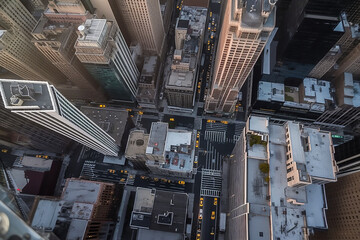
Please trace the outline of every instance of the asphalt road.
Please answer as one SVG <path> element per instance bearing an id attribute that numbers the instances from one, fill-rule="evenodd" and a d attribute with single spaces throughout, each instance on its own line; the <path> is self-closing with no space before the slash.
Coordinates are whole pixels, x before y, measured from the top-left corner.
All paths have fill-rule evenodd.
<path id="1" fill-rule="evenodd" d="M 216 239 L 219 219 L 219 214 L 218 207 L 220 204 L 221 199 L 217 197 L 217 205 L 214 205 L 214 197 L 200 196 L 201 184 L 201 173 L 204 168 L 216 170 L 221 170 L 223 158 L 232 153 L 235 144 L 234 135 L 239 135 L 241 131 L 240 130 L 244 127 L 245 123 L 241 124 L 226 124 L 218 122 L 210 123 L 205 118 L 202 122 L 202 129 L 200 132 L 198 164 L 198 173 L 195 177 L 194 190 L 195 197 L 194 206 L 194 217 L 197 221 L 192 228 L 194 238 L 195 240 L 198 232 L 202 240 L 212 239 Z M 202 220 L 198 220 L 200 208 L 202 208 Z M 215 211 L 215 220 L 210 218 L 213 211 Z M 200 197 L 203 197 L 203 207 L 200 206 Z M 213 135 L 206 133 L 207 132 L 214 132 Z M 222 137 L 218 137 L 220 133 L 225 133 L 220 135 Z M 207 135 L 208 139 L 205 139 Z M 214 235 L 211 234 L 213 231 Z"/>
<path id="2" fill-rule="evenodd" d="M 212 197 L 204 197 L 203 204 L 203 213 L 201 239 L 204 240 L 209 240 L 216 239 L 216 223 L 218 222 L 217 211 L 217 206 L 219 205 L 214 205 L 214 198 Z M 212 219 L 212 212 L 215 212 L 215 219 Z"/>

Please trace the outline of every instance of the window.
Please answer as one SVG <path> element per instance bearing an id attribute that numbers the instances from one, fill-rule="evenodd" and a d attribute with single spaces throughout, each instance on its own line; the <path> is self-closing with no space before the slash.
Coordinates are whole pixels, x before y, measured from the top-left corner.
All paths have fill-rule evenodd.
<path id="1" fill-rule="evenodd" d="M 262 237 L 263 237 L 263 232 L 259 232 L 259 236 Z"/>

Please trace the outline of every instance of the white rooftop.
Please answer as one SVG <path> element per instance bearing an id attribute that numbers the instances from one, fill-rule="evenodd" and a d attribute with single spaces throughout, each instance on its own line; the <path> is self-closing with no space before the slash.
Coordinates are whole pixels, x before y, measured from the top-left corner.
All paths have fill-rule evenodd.
<path id="1" fill-rule="evenodd" d="M 43 229 L 52 231 L 55 228 L 56 222 L 58 218 L 58 214 L 60 211 L 62 207 L 62 201 L 54 200 L 50 200 L 40 199 L 37 208 L 34 214 L 31 225 L 34 229 Z"/>
<path id="2" fill-rule="evenodd" d="M 171 71 L 171 74 L 169 78 L 167 86 L 171 88 L 177 87 L 181 87 L 192 88 L 194 84 L 194 73 L 191 71 L 182 72 L 176 71 Z"/>
<path id="3" fill-rule="evenodd" d="M 73 219 L 69 227 L 68 232 L 66 239 L 69 240 L 74 240 L 83 239 L 87 226 L 88 222 L 87 220 Z"/>
<path id="4" fill-rule="evenodd" d="M 90 203 L 94 203 L 97 201 L 99 194 L 101 186 L 100 183 L 74 179 L 70 179 L 63 193 L 63 195 L 62 199 L 67 202 L 79 202 Z"/>
<path id="5" fill-rule="evenodd" d="M 307 199 L 307 203 L 305 206 L 307 223 L 309 227 L 320 228 L 326 228 L 327 226 L 325 211 L 327 207 L 324 196 L 324 190 L 322 185 L 312 184 L 307 186 L 306 185 Z"/>
<path id="6" fill-rule="evenodd" d="M 156 190 L 154 189 L 144 188 L 138 187 L 136 191 L 136 193 L 133 210 L 134 212 L 145 213 L 152 213 L 152 211 L 154 203 Z"/>
<path id="7" fill-rule="evenodd" d="M 307 186 L 304 188 L 288 187 L 287 182 L 285 135 L 286 132 L 284 126 L 270 125 L 269 128 L 270 132 L 269 137 L 270 142 L 269 145 L 270 157 L 269 161 L 271 182 L 271 186 L 272 222 L 273 239 L 279 238 L 282 240 L 303 240 L 303 236 L 302 229 L 305 225 L 303 218 L 302 212 L 306 210 L 307 222 L 308 227 L 326 227 L 325 218 L 324 205 L 326 204 L 324 199 L 321 185 L 312 184 Z M 305 205 L 294 205 L 288 202 L 287 203 L 287 198 L 293 198 L 300 199 L 305 202 Z M 285 229 L 281 229 L 282 225 Z M 290 228 L 291 232 L 287 232 Z"/>
<path id="8" fill-rule="evenodd" d="M 202 7 L 184 6 L 183 6 L 180 13 L 179 19 L 182 20 L 189 20 L 189 27 L 194 30 L 204 32 L 207 14 L 207 9 Z"/>
<path id="9" fill-rule="evenodd" d="M 304 152 L 306 163 L 307 172 L 308 172 L 310 176 L 331 179 L 336 179 L 336 175 L 333 164 L 335 160 L 333 158 L 333 149 L 331 133 L 329 132 L 323 132 L 316 129 L 305 127 L 304 130 L 305 135 L 308 135 L 310 139 L 311 150 L 307 152 Z M 303 150 L 302 146 L 300 150 Z"/>
<path id="10" fill-rule="evenodd" d="M 87 203 L 83 203 L 75 202 L 72 208 L 70 216 L 72 218 L 87 220 L 90 220 L 92 213 L 94 205 L 92 204 Z"/>
<path id="11" fill-rule="evenodd" d="M 53 161 L 54 160 L 41 158 L 27 156 L 23 156 L 20 163 L 25 167 L 29 167 L 42 169 L 45 171 L 49 171 L 51 168 Z"/>
<path id="12" fill-rule="evenodd" d="M 170 151 L 170 149 L 171 145 L 178 146 L 182 145 L 180 144 L 191 145 L 192 132 L 188 131 L 181 130 L 177 130 L 169 129 L 167 133 L 165 145 L 165 151 Z"/>
<path id="13" fill-rule="evenodd" d="M 157 58 L 157 56 L 146 56 L 144 62 L 144 64 L 142 70 L 141 75 L 145 75 L 148 76 L 153 74 L 156 68 Z"/>
<path id="14" fill-rule="evenodd" d="M 304 150 L 301 141 L 301 139 L 300 124 L 296 122 L 288 122 L 287 124 L 289 132 L 290 140 L 291 144 L 291 148 L 294 161 L 294 162 L 299 163 L 305 164 L 305 155 Z"/>
<path id="15" fill-rule="evenodd" d="M 354 91 L 353 106 L 356 107 L 360 107 L 360 82 L 356 82 L 358 81 L 354 82 Z"/>
<path id="16" fill-rule="evenodd" d="M 285 96 L 284 85 L 285 84 L 260 81 L 259 83 L 258 92 L 258 100 L 271 102 L 272 101 L 284 102 L 285 100 Z"/>
<path id="17" fill-rule="evenodd" d="M 263 133 L 267 133 L 269 132 L 268 130 L 269 122 L 268 118 L 255 116 L 250 116 L 249 119 L 249 130 L 251 131 L 255 131 Z"/>
<path id="18" fill-rule="evenodd" d="M 303 81 L 305 94 L 304 97 L 304 101 L 312 103 L 316 103 L 325 104 L 325 100 L 328 100 L 333 101 L 333 99 L 330 94 L 330 82 L 322 80 L 318 80 L 314 78 L 305 78 Z"/>
<path id="19" fill-rule="evenodd" d="M 97 44 L 93 46 L 99 46 L 101 45 L 108 27 L 108 21 L 105 19 L 87 19 L 84 25 L 79 26 L 78 30 L 83 33 L 82 34 L 78 39 L 78 45 L 80 46 L 84 45 L 81 43 L 84 42 L 84 44 L 88 44 L 83 46 L 91 46 L 89 45 L 92 42 Z"/>

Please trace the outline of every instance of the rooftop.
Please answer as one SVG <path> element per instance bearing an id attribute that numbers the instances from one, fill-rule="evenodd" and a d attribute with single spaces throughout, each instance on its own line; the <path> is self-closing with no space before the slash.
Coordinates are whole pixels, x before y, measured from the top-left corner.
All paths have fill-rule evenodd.
<path id="1" fill-rule="evenodd" d="M 327 227 L 324 209 L 327 208 L 322 185 L 312 184 L 305 187 L 289 187 L 287 181 L 286 134 L 286 130 L 285 126 L 272 124 L 267 125 L 267 118 L 259 119 L 262 117 L 256 117 L 252 122 L 253 115 L 248 120 L 252 130 L 251 134 L 262 134 L 265 126 L 269 130 L 265 133 L 268 137 L 267 143 L 269 150 L 266 160 L 256 159 L 252 158 L 249 146 L 243 150 L 247 151 L 247 168 L 247 172 L 245 182 L 247 186 L 246 200 L 249 204 L 248 225 L 249 239 L 256 238 L 261 234 L 268 239 L 295 240 L 304 240 L 303 226 L 325 228 Z M 332 157 L 327 154 L 331 154 L 330 143 L 323 139 L 329 139 L 330 132 L 322 132 L 316 129 L 304 127 L 302 133 L 300 130 L 300 125 L 289 121 L 288 126 L 289 126 L 291 142 L 299 139 L 300 146 L 292 146 L 292 149 L 297 148 L 300 152 L 304 150 L 301 144 L 300 137 L 304 135 L 310 135 L 310 144 L 314 144 L 311 151 L 304 153 L 304 162 L 309 165 L 316 164 L 318 169 L 316 174 L 324 177 L 327 175 L 334 175 L 334 170 L 332 167 Z M 269 171 L 270 181 L 268 185 L 264 179 L 266 175 L 259 170 L 259 163 L 269 162 Z M 321 162 L 317 162 L 319 157 L 317 155 L 318 151 L 324 153 Z M 297 202 L 303 204 L 293 204 L 291 199 L 296 199 Z M 301 153 L 299 158 L 293 155 L 293 159 L 301 158 Z M 308 153 L 313 156 L 305 156 Z M 311 140 L 312 137 L 319 138 Z M 271 223 L 271 229 L 268 227 Z M 254 144 L 253 146 L 261 144 Z"/>
<path id="2" fill-rule="evenodd" d="M 307 169 L 308 172 L 311 176 L 316 177 L 336 180 L 336 171 L 334 168 L 335 160 L 333 156 L 333 152 L 334 152 L 331 134 L 330 132 L 321 131 L 318 129 L 309 128 L 305 127 L 304 130 L 304 134 L 309 137 L 311 146 L 309 151 L 305 152 L 305 156 Z"/>
<path id="3" fill-rule="evenodd" d="M 88 222 L 87 220 L 76 219 L 72 219 L 70 224 L 66 238 L 66 239 L 71 240 L 83 239 L 87 228 Z"/>
<path id="4" fill-rule="evenodd" d="M 97 182 L 88 181 L 84 180 L 72 179 L 68 179 L 68 180 L 63 193 L 62 194 L 62 200 L 66 201 L 67 202 L 75 202 L 92 203 L 96 203 L 98 200 L 99 195 L 101 188 L 101 184 Z"/>
<path id="5" fill-rule="evenodd" d="M 353 105 L 355 107 L 360 107 L 360 82 L 354 82 L 354 92 Z"/>
<path id="6" fill-rule="evenodd" d="M 304 78 L 302 84 L 298 87 L 286 86 L 282 83 L 277 83 L 264 81 L 260 81 L 259 83 L 257 99 L 261 101 L 272 102 L 282 102 L 284 106 L 294 108 L 298 108 L 305 109 L 316 112 L 324 112 L 326 108 L 326 102 L 333 102 L 333 99 L 331 95 L 331 89 L 330 82 L 322 80 L 318 80 L 314 78 Z"/>
<path id="7" fill-rule="evenodd" d="M 145 134 L 144 130 L 133 130 L 135 131 L 131 131 L 129 136 L 126 148 L 125 155 L 128 156 L 135 156 L 139 154 L 141 154 L 139 155 L 145 154 L 149 138 L 149 134 Z"/>
<path id="8" fill-rule="evenodd" d="M 151 126 L 150 134 L 148 143 L 146 151 L 146 154 L 150 154 L 157 155 L 161 156 L 164 155 L 164 151 L 167 133 L 168 131 L 168 125 L 167 123 L 159 122 L 153 122 Z"/>
<path id="9" fill-rule="evenodd" d="M 172 71 L 167 84 L 166 87 L 167 88 L 188 88 L 191 90 L 193 89 L 194 83 L 194 73 L 190 71 L 184 72 Z"/>
<path id="10" fill-rule="evenodd" d="M 165 147 L 167 164 L 162 167 L 167 168 L 172 170 L 191 171 L 193 167 L 194 152 L 195 150 L 193 146 L 195 141 L 192 141 L 194 135 L 192 131 L 179 130 L 169 129 L 166 139 Z"/>
<path id="11" fill-rule="evenodd" d="M 87 19 L 84 25 L 79 26 L 78 30 L 80 31 L 81 35 L 78 39 L 77 43 L 75 44 L 78 46 L 93 46 L 95 47 L 100 46 L 103 44 L 103 40 L 105 39 L 107 30 L 110 28 L 112 23 L 105 19 Z"/>
<path id="12" fill-rule="evenodd" d="M 304 102 L 325 104 L 325 101 L 328 100 L 332 101 L 333 100 L 330 94 L 330 82 L 321 80 L 318 80 L 314 78 L 306 78 L 303 80 L 304 90 Z"/>
<path id="13" fill-rule="evenodd" d="M 143 228 L 161 231 L 170 232 L 185 233 L 188 198 L 187 194 L 183 193 L 179 193 L 140 188 L 138 186 L 137 190 L 131 220 L 131 226 L 137 228 Z"/>
<path id="14" fill-rule="evenodd" d="M 250 131 L 254 131 L 268 134 L 269 132 L 268 128 L 269 124 L 269 119 L 262 117 L 255 116 L 251 116 L 249 119 L 249 126 L 248 130 Z"/>
<path id="15" fill-rule="evenodd" d="M 91 218 L 94 206 L 94 204 L 84 203 L 79 202 L 75 202 L 73 206 L 71 211 L 70 218 L 73 218 L 86 220 L 90 220 L 90 218 Z"/>
<path id="16" fill-rule="evenodd" d="M 52 159 L 36 158 L 38 157 L 23 156 L 22 158 L 21 156 L 19 163 L 22 167 L 29 168 L 33 168 L 39 170 L 45 171 L 49 171 L 51 168 L 53 161 Z"/>
<path id="17" fill-rule="evenodd" d="M 140 79 L 139 78 L 140 83 L 145 83 L 150 84 L 154 82 L 155 82 L 156 79 L 153 78 L 157 75 L 156 74 L 158 60 L 157 56 L 146 56 L 144 60 L 144 64 L 142 69 Z"/>
<path id="18" fill-rule="evenodd" d="M 114 139 L 115 139 L 117 145 L 121 146 L 121 141 L 123 137 L 125 131 L 126 125 L 128 118 L 128 112 L 125 110 L 113 108 L 103 108 L 83 106 L 81 108 L 81 112 L 85 114 L 88 118 L 94 122 Z"/>
<path id="19" fill-rule="evenodd" d="M 270 102 L 273 101 L 284 102 L 285 100 L 284 89 L 284 85 L 285 84 L 260 81 L 259 83 L 258 94 L 258 100 L 266 101 Z"/>
<path id="20" fill-rule="evenodd" d="M 55 101 L 51 87 L 48 82 L 35 81 L 17 80 L 0 79 L 0 91 L 4 104 L 5 108 L 15 111 L 34 111 L 55 111 Z"/>
<path id="21" fill-rule="evenodd" d="M 186 6 L 185 3 L 181 10 L 178 23 L 178 27 L 182 28 L 186 28 L 188 27 L 201 35 L 204 31 L 206 21 L 207 13 L 207 8 L 202 7 Z"/>
<path id="22" fill-rule="evenodd" d="M 45 228 L 43 229 L 48 230 L 52 231 L 55 227 L 57 220 L 58 213 L 59 213 L 62 207 L 63 202 L 56 200 L 44 199 L 40 199 L 37 206 L 36 210 L 32 219 L 31 225 L 34 229 L 38 229 Z"/>

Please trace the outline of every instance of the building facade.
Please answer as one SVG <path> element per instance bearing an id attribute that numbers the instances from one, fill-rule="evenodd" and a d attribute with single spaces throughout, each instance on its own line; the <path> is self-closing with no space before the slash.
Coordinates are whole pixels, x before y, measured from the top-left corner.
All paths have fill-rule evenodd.
<path id="1" fill-rule="evenodd" d="M 321 78 L 323 77 L 331 80 L 340 72 L 335 69 L 339 68 L 339 64 L 360 42 L 360 34 L 358 29 L 347 21 L 347 15 L 344 13 L 342 16 L 342 20 L 344 27 L 344 34 L 330 50 L 316 65 L 309 74 L 309 76 L 317 78 Z M 331 76 L 334 74 L 335 76 Z"/>
<path id="2" fill-rule="evenodd" d="M 124 0 L 118 2 L 118 10 L 124 21 L 122 24 L 127 26 L 128 31 L 132 42 L 136 42 L 140 43 L 144 51 L 151 54 L 154 53 L 160 56 L 162 53 L 163 46 L 165 38 L 165 32 L 161 13 L 160 4 L 158 0 Z"/>
<path id="3" fill-rule="evenodd" d="M 94 8 L 89 0 L 80 0 L 82 1 L 74 0 L 50 0 L 45 11 L 43 13 L 44 16 L 53 22 L 60 23 L 71 23 L 79 25 L 86 21 L 86 19 L 93 17 Z"/>
<path id="4" fill-rule="evenodd" d="M 2 0 L 0 3 L 0 25 L 4 30 L 15 29 L 20 30 L 26 34 L 27 36 L 31 38 L 31 34 L 30 34 L 36 23 L 35 19 L 25 7 L 20 0 Z"/>
<path id="5" fill-rule="evenodd" d="M 200 7 L 194 7 L 184 6 L 181 10 L 179 18 L 177 20 L 175 31 L 175 45 L 176 49 L 174 52 L 171 68 L 171 72 L 169 77 L 166 82 L 165 88 L 165 92 L 168 102 L 169 108 L 176 109 L 182 111 L 192 111 L 194 106 L 197 81 L 204 35 L 206 18 L 207 14 L 207 9 Z"/>
<path id="6" fill-rule="evenodd" d="M 225 12 L 216 53 L 217 57 L 215 61 L 212 83 L 206 100 L 205 107 L 206 112 L 213 113 L 223 113 L 228 114 L 234 112 L 239 92 L 248 77 L 261 53 L 271 33 L 275 26 L 275 4 L 270 1 L 257 1 L 252 6 L 248 1 L 246 5 L 241 1 L 229 1 L 226 6 Z"/>
<path id="7" fill-rule="evenodd" d="M 353 74 L 346 72 L 336 78 L 334 82 L 335 92 L 336 107 L 328 109 L 320 116 L 316 119 L 315 124 L 330 126 L 342 127 L 348 127 L 352 128 L 354 132 L 358 132 L 359 130 L 357 126 L 360 124 L 360 81 L 355 79 L 354 78 Z"/>
<path id="8" fill-rule="evenodd" d="M 158 77 L 158 72 L 160 63 L 159 62 L 159 58 L 156 56 L 145 56 L 144 63 L 139 80 L 137 92 L 137 96 L 136 98 L 139 105 L 143 108 L 157 108 L 158 100 L 158 84 L 159 86 Z"/>
<path id="9" fill-rule="evenodd" d="M 360 150 L 358 146 L 360 145 L 360 137 L 358 136 L 357 135 L 354 139 L 342 144 L 335 147 L 335 157 L 337 164 L 339 167 L 339 171 L 338 176 L 343 176 L 351 174 L 360 171 Z"/>
<path id="10" fill-rule="evenodd" d="M 50 21 L 45 17 L 41 17 L 39 21 L 32 32 L 34 39 L 33 41 L 35 45 L 43 55 L 57 67 L 67 78 L 71 83 L 67 91 L 68 92 L 72 91 L 73 95 L 68 98 L 75 99 L 81 99 L 89 101 L 100 101 L 105 100 L 105 96 L 99 84 L 95 81 L 75 55 L 75 50 L 74 46 L 78 36 L 75 27 L 71 24 L 58 24 Z"/>
<path id="11" fill-rule="evenodd" d="M 75 53 L 79 60 L 83 63 L 85 67 L 97 82 L 102 87 L 109 98 L 113 100 L 126 101 L 130 102 L 135 101 L 139 74 L 139 71 L 131 57 L 129 49 L 117 25 L 112 21 L 108 21 L 105 19 L 88 19 L 85 24 L 79 27 L 80 35 L 75 45 L 76 53 Z"/>
<path id="12" fill-rule="evenodd" d="M 359 239 L 360 233 L 359 227 L 360 223 L 359 213 L 360 209 L 359 185 L 360 179 L 360 171 L 343 177 L 340 177 L 336 183 L 325 184 L 328 209 L 326 212 L 327 219 L 329 227 L 328 230 L 322 231 L 316 231 L 314 236 L 310 239 L 315 240 L 326 240 L 349 239 Z"/>
<path id="13" fill-rule="evenodd" d="M 67 95 L 65 88 L 66 88 L 67 82 L 66 77 L 41 54 L 31 41 L 32 37 L 31 32 L 37 23 L 34 17 L 33 17 L 19 0 L 11 1 L 4 0 L 0 2 L 0 25 L 3 29 L 0 34 L 0 66 L 10 71 L 23 79 L 40 80 L 48 81 L 56 85 L 63 94 Z"/>
<path id="14" fill-rule="evenodd" d="M 5 108 L 6 108 L 19 115 L 37 123 L 49 129 L 80 143 L 105 155 L 118 156 L 119 147 L 116 144 L 114 139 L 88 118 L 65 98 L 54 86 L 50 85 L 46 82 L 18 80 L 12 80 L 0 79 L 0 89 Z"/>
<path id="15" fill-rule="evenodd" d="M 2 123 L 0 127 L 1 130 L 0 139 L 9 143 L 14 144 L 19 147 L 23 147 L 33 149 L 58 153 L 62 153 L 70 143 L 72 141 L 70 139 L 62 135 L 55 132 L 50 131 L 46 128 L 23 117 L 14 114 L 9 110 L 5 108 L 1 99 L 0 102 L 0 117 Z"/>

